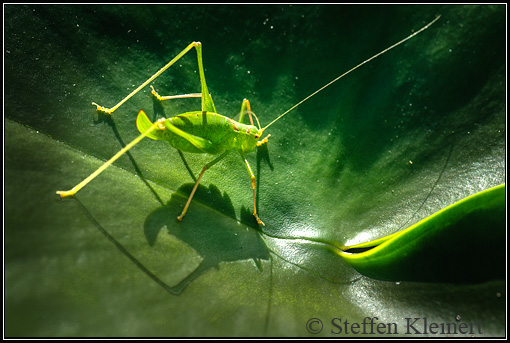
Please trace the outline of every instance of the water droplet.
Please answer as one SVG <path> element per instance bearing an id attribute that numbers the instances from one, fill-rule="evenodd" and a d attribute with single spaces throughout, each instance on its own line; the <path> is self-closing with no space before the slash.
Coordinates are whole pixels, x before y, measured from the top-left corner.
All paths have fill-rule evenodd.
<path id="1" fill-rule="evenodd" d="M 455 319 L 458 321 L 462 320 L 461 319 L 461 316 L 459 315 L 457 315 Z"/>

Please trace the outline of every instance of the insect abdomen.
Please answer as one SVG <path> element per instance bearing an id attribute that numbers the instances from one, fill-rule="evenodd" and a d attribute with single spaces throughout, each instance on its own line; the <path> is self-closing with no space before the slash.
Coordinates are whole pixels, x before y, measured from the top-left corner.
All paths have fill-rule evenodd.
<path id="1" fill-rule="evenodd" d="M 218 154 L 235 147 L 235 131 L 231 127 L 230 119 L 218 114 L 209 112 L 189 112 L 168 119 L 172 125 L 185 132 L 194 136 L 210 141 L 213 145 L 205 151 L 198 148 L 185 138 L 171 132 L 167 133 L 165 139 L 174 147 L 182 151 L 194 153 L 203 153 Z"/>

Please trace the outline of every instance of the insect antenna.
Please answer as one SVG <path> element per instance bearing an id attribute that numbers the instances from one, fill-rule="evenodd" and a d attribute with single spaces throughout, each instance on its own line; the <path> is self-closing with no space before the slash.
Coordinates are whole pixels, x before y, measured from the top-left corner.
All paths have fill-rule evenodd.
<path id="1" fill-rule="evenodd" d="M 280 115 L 275 119 L 263 128 L 262 131 L 264 130 L 288 113 L 323 90 L 342 78 L 355 70 L 363 65 L 385 53 L 401 44 L 415 36 L 425 30 L 438 20 L 442 15 L 438 15 L 436 18 L 422 28 L 396 43 L 378 53 L 366 60 L 357 65 L 341 75 L 334 79 L 305 98 L 296 104 Z"/>

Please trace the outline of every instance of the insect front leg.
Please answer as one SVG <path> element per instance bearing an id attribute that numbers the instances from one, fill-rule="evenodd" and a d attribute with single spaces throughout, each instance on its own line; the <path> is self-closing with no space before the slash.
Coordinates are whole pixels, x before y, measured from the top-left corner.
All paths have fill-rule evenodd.
<path id="1" fill-rule="evenodd" d="M 258 224 L 265 226 L 265 225 L 258 216 L 256 209 L 256 205 L 255 186 L 255 176 L 247 160 L 242 151 L 240 151 L 241 158 L 242 158 L 244 162 L 250 176 L 252 186 L 253 196 L 253 215 L 255 218 Z"/>
<path id="2" fill-rule="evenodd" d="M 231 150 L 228 150 L 215 159 L 204 166 L 196 181 L 191 193 L 184 208 L 182 212 L 177 218 L 181 222 L 183 218 L 186 213 L 192 199 L 194 195 L 202 177 L 205 172 L 205 171 L 225 157 L 230 151 Z"/>
<path id="3" fill-rule="evenodd" d="M 243 99 L 238 121 L 241 123 L 244 123 L 244 118 L 246 114 L 248 114 L 250 125 L 254 125 L 253 117 L 255 117 L 256 122 L 257 120 L 257 125 L 260 130 L 261 127 L 257 117 L 251 110 L 250 102 L 247 99 Z"/>
<path id="4" fill-rule="evenodd" d="M 247 99 L 243 99 L 242 105 L 240 113 L 239 122 L 242 123 L 243 123 L 245 114 L 248 113 L 249 118 L 251 126 L 252 125 L 254 125 L 252 117 L 251 107 L 249 102 Z"/>

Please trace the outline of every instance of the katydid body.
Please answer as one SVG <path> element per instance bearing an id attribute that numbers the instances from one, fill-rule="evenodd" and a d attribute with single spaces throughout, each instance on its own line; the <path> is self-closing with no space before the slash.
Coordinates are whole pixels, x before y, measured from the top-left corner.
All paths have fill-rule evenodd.
<path id="1" fill-rule="evenodd" d="M 207 153 L 215 155 L 231 150 L 239 150 L 243 152 L 251 152 L 255 150 L 259 138 L 261 134 L 261 130 L 254 126 L 240 123 L 219 114 L 210 112 L 189 112 L 177 116 L 165 119 L 164 123 L 160 130 L 148 135 L 148 137 L 157 140 L 166 140 L 175 148 L 185 152 L 196 153 Z M 137 120 L 137 126 L 142 133 L 152 124 L 143 111 L 140 111 Z"/>
<path id="2" fill-rule="evenodd" d="M 256 210 L 255 191 L 255 176 L 244 154 L 254 151 L 256 147 L 267 142 L 268 136 L 260 141 L 263 131 L 289 112 L 330 85 L 359 67 L 413 37 L 427 28 L 439 19 L 439 15 L 433 21 L 407 37 L 366 60 L 339 76 L 298 103 L 280 115 L 262 129 L 257 119 L 252 112 L 248 100 L 244 99 L 241 108 L 239 122 L 217 113 L 206 84 L 202 58 L 201 43 L 197 42 L 191 43 L 179 54 L 156 73 L 112 108 L 106 108 L 95 103 L 97 110 L 107 114 L 111 114 L 130 98 L 146 86 L 193 48 L 197 50 L 197 55 L 201 87 L 201 93 L 167 96 L 161 96 L 153 89 L 152 93 L 158 100 L 163 101 L 179 98 L 202 97 L 202 107 L 200 111 L 192 111 L 169 118 L 161 118 L 153 124 L 141 109 L 138 115 L 137 126 L 141 135 L 134 140 L 88 177 L 69 191 L 56 191 L 63 197 L 72 196 L 98 175 L 128 150 L 146 136 L 155 140 L 165 140 L 178 150 L 191 153 L 205 153 L 218 156 L 204 166 L 195 183 L 194 187 L 182 212 L 178 219 L 182 220 L 185 215 L 200 181 L 205 171 L 221 160 L 230 152 L 234 150 L 238 151 L 250 176 L 253 193 L 253 214 L 258 224 L 265 225 L 259 218 Z M 250 124 L 243 123 L 247 114 Z M 256 119 L 258 127 L 254 125 L 252 116 Z"/>

